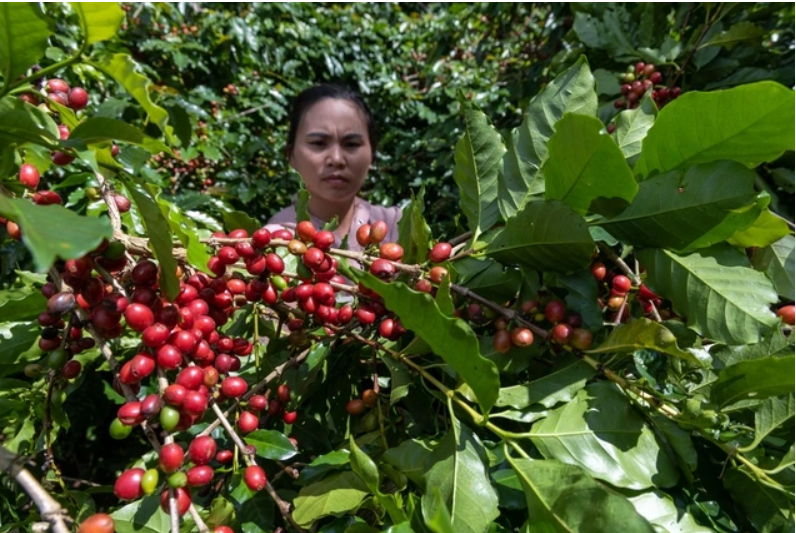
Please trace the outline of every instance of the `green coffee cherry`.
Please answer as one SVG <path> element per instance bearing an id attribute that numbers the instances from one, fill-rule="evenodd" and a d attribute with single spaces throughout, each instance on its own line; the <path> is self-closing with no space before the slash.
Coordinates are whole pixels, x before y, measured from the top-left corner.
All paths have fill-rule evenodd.
<path id="1" fill-rule="evenodd" d="M 117 417 L 111 424 L 109 428 L 109 433 L 112 438 L 118 440 L 124 439 L 129 436 L 132 431 L 132 426 L 128 426 L 123 424 Z"/>

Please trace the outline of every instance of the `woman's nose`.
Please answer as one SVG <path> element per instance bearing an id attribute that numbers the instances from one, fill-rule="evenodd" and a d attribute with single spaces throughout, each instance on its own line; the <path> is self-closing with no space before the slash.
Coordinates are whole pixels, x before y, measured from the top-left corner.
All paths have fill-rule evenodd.
<path id="1" fill-rule="evenodd" d="M 331 166 L 340 166 L 344 164 L 344 160 L 342 150 L 340 146 L 335 144 L 330 147 L 327 158 L 327 163 Z"/>

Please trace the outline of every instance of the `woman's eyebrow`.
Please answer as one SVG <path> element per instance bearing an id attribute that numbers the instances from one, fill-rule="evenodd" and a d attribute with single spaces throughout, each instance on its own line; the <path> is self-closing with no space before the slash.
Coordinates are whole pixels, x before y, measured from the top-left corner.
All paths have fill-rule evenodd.
<path id="1" fill-rule="evenodd" d="M 321 138 L 325 139 L 331 137 L 332 135 L 328 133 L 324 132 L 311 132 L 306 134 L 306 138 Z M 343 140 L 350 140 L 354 139 L 357 140 L 365 138 L 361 133 L 350 133 L 343 136 Z"/>

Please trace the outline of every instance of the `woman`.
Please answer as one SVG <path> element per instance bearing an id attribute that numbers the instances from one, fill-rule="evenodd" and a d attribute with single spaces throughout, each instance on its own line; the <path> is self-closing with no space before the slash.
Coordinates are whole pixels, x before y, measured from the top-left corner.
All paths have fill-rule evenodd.
<path id="1" fill-rule="evenodd" d="M 318 229 L 336 216 L 340 224 L 335 231 L 336 245 L 340 246 L 343 236 L 348 235 L 348 248 L 357 251 L 362 249 L 354 236 L 361 225 L 383 220 L 388 226 L 387 242 L 396 242 L 398 238 L 397 226 L 402 212 L 396 207 L 386 208 L 370 204 L 357 196 L 373 164 L 377 140 L 375 124 L 367 106 L 358 94 L 338 85 L 324 84 L 307 89 L 298 95 L 291 113 L 287 149 L 290 164 L 301 176 L 310 195 L 308 210 L 313 223 Z M 294 228 L 297 220 L 295 203 L 274 215 L 268 222 L 269 226 Z"/>

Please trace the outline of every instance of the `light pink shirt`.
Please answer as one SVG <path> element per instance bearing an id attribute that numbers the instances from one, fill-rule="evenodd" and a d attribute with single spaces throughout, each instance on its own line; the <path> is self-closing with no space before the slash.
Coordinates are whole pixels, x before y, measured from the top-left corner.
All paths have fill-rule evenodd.
<path id="1" fill-rule="evenodd" d="M 355 201 L 354 214 L 348 236 L 348 249 L 352 251 L 360 251 L 364 248 L 356 241 L 356 232 L 362 224 L 371 224 L 382 219 L 387 224 L 388 232 L 384 242 L 398 242 L 398 223 L 401 217 L 401 210 L 396 207 L 384 207 L 373 205 L 362 199 L 356 197 Z M 296 226 L 296 207 L 295 203 L 274 214 L 265 226 L 271 231 L 284 228 L 294 231 Z M 310 215 L 310 220 L 316 228 L 320 229 L 327 222 Z M 335 247 L 339 247 L 341 243 L 340 237 L 335 235 Z"/>

